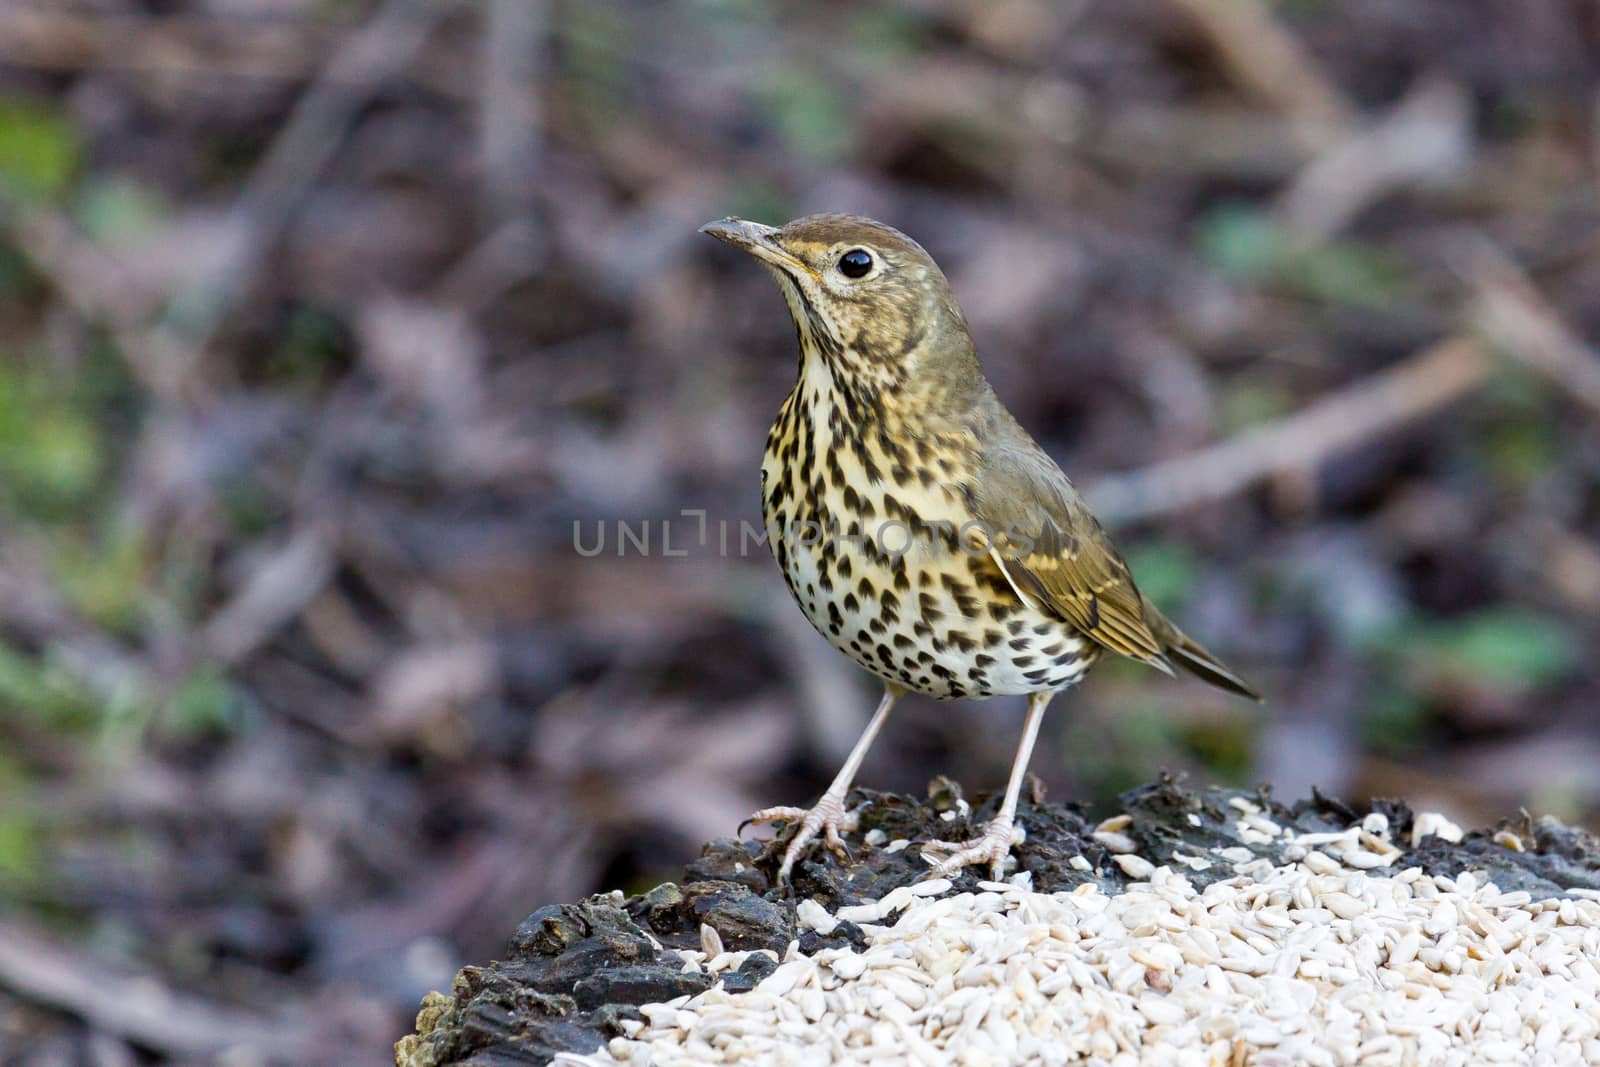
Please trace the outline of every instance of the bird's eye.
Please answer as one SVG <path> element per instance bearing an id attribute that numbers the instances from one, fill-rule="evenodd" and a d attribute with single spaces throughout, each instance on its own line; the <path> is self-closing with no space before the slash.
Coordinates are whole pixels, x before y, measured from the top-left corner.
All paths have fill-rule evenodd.
<path id="1" fill-rule="evenodd" d="M 839 272 L 849 278 L 858 279 L 864 276 L 872 269 L 873 263 L 872 257 L 865 249 L 856 248 L 845 252 L 841 257 L 838 263 Z"/>

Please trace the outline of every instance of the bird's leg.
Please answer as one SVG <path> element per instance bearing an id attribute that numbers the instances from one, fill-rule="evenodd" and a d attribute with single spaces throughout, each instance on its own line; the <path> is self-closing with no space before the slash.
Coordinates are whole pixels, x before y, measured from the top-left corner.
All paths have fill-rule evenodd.
<path id="1" fill-rule="evenodd" d="M 999 811 L 977 838 L 967 842 L 933 841 L 924 846 L 923 855 L 933 866 L 934 874 L 941 876 L 952 874 L 969 865 L 983 863 L 990 864 L 992 877 L 997 881 L 1002 877 L 1004 865 L 1012 846 L 1022 840 L 1021 828 L 1015 826 L 1014 819 L 1020 789 L 1046 708 L 1054 692 L 1030 693 L 1027 720 L 1014 762 L 1003 803 Z M 948 853 L 943 858 L 929 853 Z"/>
<path id="2" fill-rule="evenodd" d="M 874 714 L 833 781 L 816 805 L 809 809 L 793 807 L 772 807 L 753 813 L 748 822 L 761 822 L 782 819 L 801 820 L 786 849 L 779 873 L 779 883 L 787 881 L 793 866 L 806 847 L 821 830 L 828 846 L 840 855 L 848 855 L 839 831 L 853 831 L 858 823 L 857 813 L 845 811 L 844 802 L 851 784 L 872 743 L 895 703 L 906 692 L 902 687 L 888 686 Z"/>

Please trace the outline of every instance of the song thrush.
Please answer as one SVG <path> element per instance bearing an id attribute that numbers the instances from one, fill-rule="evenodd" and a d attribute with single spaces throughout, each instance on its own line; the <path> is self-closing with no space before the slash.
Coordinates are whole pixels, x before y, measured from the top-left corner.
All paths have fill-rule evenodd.
<path id="1" fill-rule="evenodd" d="M 1046 706 L 1054 693 L 1075 683 L 1108 651 L 1172 672 L 1174 664 L 1223 689 L 1259 700 L 1248 685 L 1163 616 L 1139 591 L 1126 563 L 1064 473 L 1016 422 L 982 375 L 967 325 L 941 270 L 915 241 L 887 225 L 854 216 L 815 214 L 776 228 L 734 218 L 708 223 L 702 231 L 758 258 L 778 280 L 797 328 L 801 350 L 798 379 L 769 432 L 762 469 L 763 508 L 770 549 L 805 616 L 835 647 L 882 680 L 886 693 L 839 773 L 814 808 L 765 808 L 751 820 L 799 819 L 782 861 L 781 879 L 819 832 L 836 851 L 857 819 L 843 805 L 852 780 L 897 699 L 909 689 L 942 699 L 1027 694 L 1029 711 L 1002 805 L 975 841 L 927 843 L 924 853 L 940 874 L 985 862 L 998 878 L 1013 844 L 1017 797 Z"/>

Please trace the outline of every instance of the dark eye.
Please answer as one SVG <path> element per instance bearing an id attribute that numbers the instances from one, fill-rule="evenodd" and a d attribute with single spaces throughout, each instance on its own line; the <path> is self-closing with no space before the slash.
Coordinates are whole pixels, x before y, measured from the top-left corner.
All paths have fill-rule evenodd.
<path id="1" fill-rule="evenodd" d="M 872 256 L 863 249 L 857 248 L 845 252 L 841 257 L 838 264 L 839 271 L 846 277 L 855 279 L 863 277 L 872 269 L 873 263 Z"/>

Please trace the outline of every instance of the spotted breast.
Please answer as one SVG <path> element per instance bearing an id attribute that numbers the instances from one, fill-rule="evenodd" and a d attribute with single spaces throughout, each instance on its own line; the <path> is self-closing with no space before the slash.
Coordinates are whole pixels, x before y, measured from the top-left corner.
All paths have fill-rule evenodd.
<path id="1" fill-rule="evenodd" d="M 768 543 L 794 597 L 813 626 L 846 656 L 885 681 L 941 699 L 1023 694 L 1068 686 L 1080 678 L 1098 656 L 1098 648 L 1031 599 L 1020 596 L 989 548 L 994 532 L 972 512 L 969 478 L 981 446 L 970 428 L 910 433 L 883 404 L 853 412 L 822 355 L 809 355 L 769 434 L 762 467 L 763 507 Z"/>

